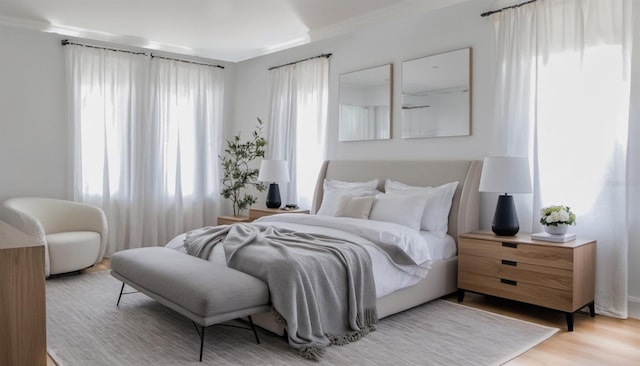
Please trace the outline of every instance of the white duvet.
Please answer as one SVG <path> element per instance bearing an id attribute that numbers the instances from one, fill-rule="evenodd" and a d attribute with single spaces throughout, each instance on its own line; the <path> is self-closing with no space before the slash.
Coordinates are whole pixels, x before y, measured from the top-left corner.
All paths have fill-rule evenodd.
<path id="1" fill-rule="evenodd" d="M 276 226 L 297 231 L 322 234 L 347 239 L 354 235 L 365 238 L 374 244 L 365 246 L 371 257 L 377 298 L 382 297 L 403 288 L 413 285 L 426 276 L 433 260 L 431 252 L 436 252 L 438 257 L 451 255 L 452 249 L 455 256 L 455 243 L 449 235 L 442 240 L 434 235 L 425 234 L 395 223 L 339 217 L 293 214 L 281 214 L 270 216 L 265 216 L 252 223 L 263 226 Z M 390 245 L 397 247 L 404 251 L 418 265 L 398 265 L 392 262 L 386 253 L 376 247 L 375 243 Z M 209 260 L 226 265 L 223 246 L 216 246 L 210 255 Z M 184 251 L 184 234 L 173 239 L 166 246 L 177 250 Z"/>

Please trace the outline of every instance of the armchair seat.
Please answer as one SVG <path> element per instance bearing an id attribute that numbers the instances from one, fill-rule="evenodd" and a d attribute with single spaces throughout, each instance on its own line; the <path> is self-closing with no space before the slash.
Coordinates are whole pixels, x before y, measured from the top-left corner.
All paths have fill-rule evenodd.
<path id="1" fill-rule="evenodd" d="M 31 236 L 38 242 L 45 246 L 45 273 L 47 277 L 51 275 L 77 271 L 91 266 L 102 261 L 105 252 L 108 234 L 108 229 L 105 213 L 99 208 L 88 204 L 66 200 L 32 197 L 19 197 L 6 200 L 3 204 L 0 218 L 18 229 Z"/>
<path id="2" fill-rule="evenodd" d="M 73 232 L 65 232 L 46 235 L 46 239 L 49 250 L 50 269 L 51 273 L 64 273 L 86 268 L 92 266 L 96 260 L 96 253 L 100 251 L 101 236 L 99 233 L 91 231 L 77 231 Z"/>

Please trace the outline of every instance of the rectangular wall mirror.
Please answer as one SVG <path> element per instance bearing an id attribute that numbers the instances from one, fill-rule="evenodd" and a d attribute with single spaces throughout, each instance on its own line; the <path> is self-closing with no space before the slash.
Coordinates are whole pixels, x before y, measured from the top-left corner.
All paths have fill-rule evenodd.
<path id="1" fill-rule="evenodd" d="M 403 138 L 440 137 L 449 136 L 467 136 L 471 134 L 471 48 L 463 49 L 402 62 L 402 123 L 401 134 Z"/>
<path id="2" fill-rule="evenodd" d="M 339 75 L 339 141 L 352 141 L 390 139 L 391 133 L 392 87 L 392 64 L 381 66 Z"/>

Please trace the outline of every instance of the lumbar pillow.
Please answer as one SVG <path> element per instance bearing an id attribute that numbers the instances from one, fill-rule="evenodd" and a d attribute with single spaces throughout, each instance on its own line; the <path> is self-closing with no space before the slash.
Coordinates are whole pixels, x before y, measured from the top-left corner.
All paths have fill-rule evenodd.
<path id="1" fill-rule="evenodd" d="M 343 195 L 340 200 L 338 207 L 334 216 L 339 217 L 347 217 L 364 219 L 368 219 L 375 197 L 373 196 L 369 196 L 355 197 L 347 195 Z"/>
<path id="2" fill-rule="evenodd" d="M 336 211 L 341 198 L 343 195 L 347 195 L 356 197 L 363 196 L 370 196 L 375 194 L 378 183 L 378 178 L 367 182 L 348 182 L 333 180 L 326 180 L 325 178 L 323 185 L 323 197 L 321 205 L 316 215 L 335 216 Z"/>
<path id="3" fill-rule="evenodd" d="M 448 232 L 448 218 L 452 203 L 452 199 L 458 184 L 458 182 L 447 183 L 437 187 L 422 187 L 410 186 L 403 183 L 394 181 L 387 179 L 385 182 L 385 192 L 388 194 L 411 195 L 422 195 L 428 199 L 426 203 L 420 226 L 421 230 L 425 230 L 430 231 L 439 236 L 443 237 Z"/>
<path id="4" fill-rule="evenodd" d="M 427 199 L 424 195 L 402 195 L 378 194 L 375 199 L 368 219 L 374 220 L 397 223 L 411 228 L 415 230 L 419 230 Z"/>

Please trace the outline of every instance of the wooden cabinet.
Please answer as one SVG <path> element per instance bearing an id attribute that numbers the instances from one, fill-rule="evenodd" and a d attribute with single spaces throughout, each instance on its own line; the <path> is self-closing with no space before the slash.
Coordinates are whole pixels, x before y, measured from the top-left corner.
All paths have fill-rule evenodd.
<path id="1" fill-rule="evenodd" d="M 460 234 L 458 249 L 458 300 L 463 301 L 465 291 L 471 291 L 529 303 L 565 312 L 569 331 L 573 330 L 573 312 L 589 305 L 590 313 L 594 316 L 595 269 L 596 241 L 579 239 L 564 243 L 559 243 L 531 240 L 529 233 L 510 237 L 497 236 L 489 232 Z"/>
<path id="2" fill-rule="evenodd" d="M 260 217 L 267 216 L 284 213 L 295 213 L 308 214 L 310 210 L 296 209 L 283 209 L 275 208 L 277 209 L 265 208 L 249 208 L 249 216 L 250 222 Z"/>
<path id="3" fill-rule="evenodd" d="M 45 365 L 47 361 L 46 340 L 46 310 L 45 297 L 44 246 L 36 242 L 30 237 L 0 220 L 0 365 L 32 366 Z"/>

